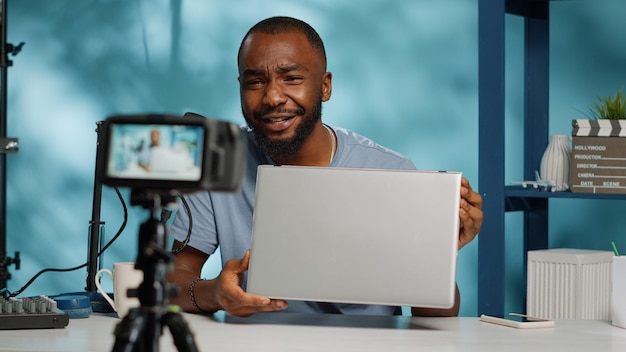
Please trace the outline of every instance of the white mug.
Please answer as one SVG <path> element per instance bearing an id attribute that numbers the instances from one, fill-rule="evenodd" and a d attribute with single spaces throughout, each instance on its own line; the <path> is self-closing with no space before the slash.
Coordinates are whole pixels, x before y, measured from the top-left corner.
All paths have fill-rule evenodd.
<path id="1" fill-rule="evenodd" d="M 137 289 L 143 280 L 143 273 L 140 269 L 135 269 L 135 262 L 117 262 L 113 264 L 113 271 L 106 269 L 100 269 L 95 276 L 95 285 L 106 300 L 117 313 L 118 317 L 122 318 L 127 315 L 129 309 L 140 306 L 140 300 L 136 297 L 128 297 L 127 294 L 128 289 Z M 109 296 L 101 286 L 101 275 L 107 273 L 113 281 L 113 290 L 114 300 Z"/>

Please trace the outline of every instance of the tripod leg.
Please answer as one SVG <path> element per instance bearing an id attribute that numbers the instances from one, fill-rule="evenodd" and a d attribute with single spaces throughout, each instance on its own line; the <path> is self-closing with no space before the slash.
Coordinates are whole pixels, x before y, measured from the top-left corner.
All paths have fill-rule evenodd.
<path id="1" fill-rule="evenodd" d="M 173 341 L 178 350 L 182 352 L 197 352 L 198 350 L 195 344 L 193 336 L 187 324 L 181 315 L 175 312 L 167 312 L 163 317 L 163 324 L 168 326 L 172 335 Z"/>
<path id="2" fill-rule="evenodd" d="M 140 339 L 142 332 L 146 326 L 146 318 L 140 314 L 138 309 L 135 308 L 130 310 L 127 316 L 123 318 L 121 322 L 117 324 L 114 333 L 116 337 L 115 343 L 112 350 L 114 352 L 131 352 L 140 350 L 137 344 L 141 342 Z"/>

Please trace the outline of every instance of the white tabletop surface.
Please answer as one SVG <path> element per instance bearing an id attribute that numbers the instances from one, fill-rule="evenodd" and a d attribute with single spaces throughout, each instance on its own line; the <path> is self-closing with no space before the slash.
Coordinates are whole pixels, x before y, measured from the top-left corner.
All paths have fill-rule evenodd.
<path id="1" fill-rule="evenodd" d="M 386 317 L 330 315 L 306 315 L 282 313 L 265 313 L 246 318 L 237 318 L 221 312 L 212 317 L 182 314 L 194 335 L 194 340 L 200 351 L 220 352 L 231 351 L 359 351 L 489 351 L 568 351 L 603 352 L 626 351 L 626 330 L 613 326 L 608 321 L 592 321 L 558 320 L 554 328 L 536 329 L 517 329 L 481 322 L 476 318 L 413 318 L 404 316 Z M 69 325 L 62 329 L 22 330 L 0 330 L 0 351 L 110 351 L 115 341 L 114 328 L 120 320 L 109 315 L 93 314 L 87 319 L 71 319 Z M 176 351 L 171 334 L 166 327 L 164 334 L 158 340 L 160 351 Z"/>

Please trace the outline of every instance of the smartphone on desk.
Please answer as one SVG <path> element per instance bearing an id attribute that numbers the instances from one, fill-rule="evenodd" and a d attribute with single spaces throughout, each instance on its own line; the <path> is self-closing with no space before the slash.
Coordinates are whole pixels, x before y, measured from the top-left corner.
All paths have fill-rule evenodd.
<path id="1" fill-rule="evenodd" d="M 481 321 L 489 323 L 497 324 L 510 327 L 523 329 L 536 328 L 549 328 L 554 327 L 555 323 L 553 320 L 546 319 L 533 317 L 517 313 L 510 313 L 502 317 L 492 316 L 483 314 L 480 318 Z"/>

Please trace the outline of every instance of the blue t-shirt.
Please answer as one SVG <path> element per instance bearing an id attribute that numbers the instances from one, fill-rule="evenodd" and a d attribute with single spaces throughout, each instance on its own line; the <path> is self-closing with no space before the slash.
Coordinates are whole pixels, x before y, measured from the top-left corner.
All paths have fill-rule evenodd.
<path id="1" fill-rule="evenodd" d="M 246 130 L 248 149 L 245 172 L 240 192 L 203 192 L 185 195 L 192 215 L 192 232 L 188 245 L 208 254 L 213 254 L 219 246 L 223 264 L 228 260 L 241 258 L 250 247 L 251 242 L 252 220 L 255 195 L 257 166 L 275 163 L 259 149 L 254 140 L 253 132 Z M 369 139 L 349 130 L 341 128 L 333 128 L 337 137 L 337 150 L 330 166 L 339 167 L 393 169 L 416 169 L 410 159 L 396 152 L 381 146 Z M 331 313 L 385 315 L 398 314 L 397 307 L 365 305 L 289 301 L 288 312 L 311 313 Z M 186 211 L 181 206 L 175 217 L 170 229 L 170 234 L 178 241 L 184 241 L 187 235 L 189 219 Z"/>

